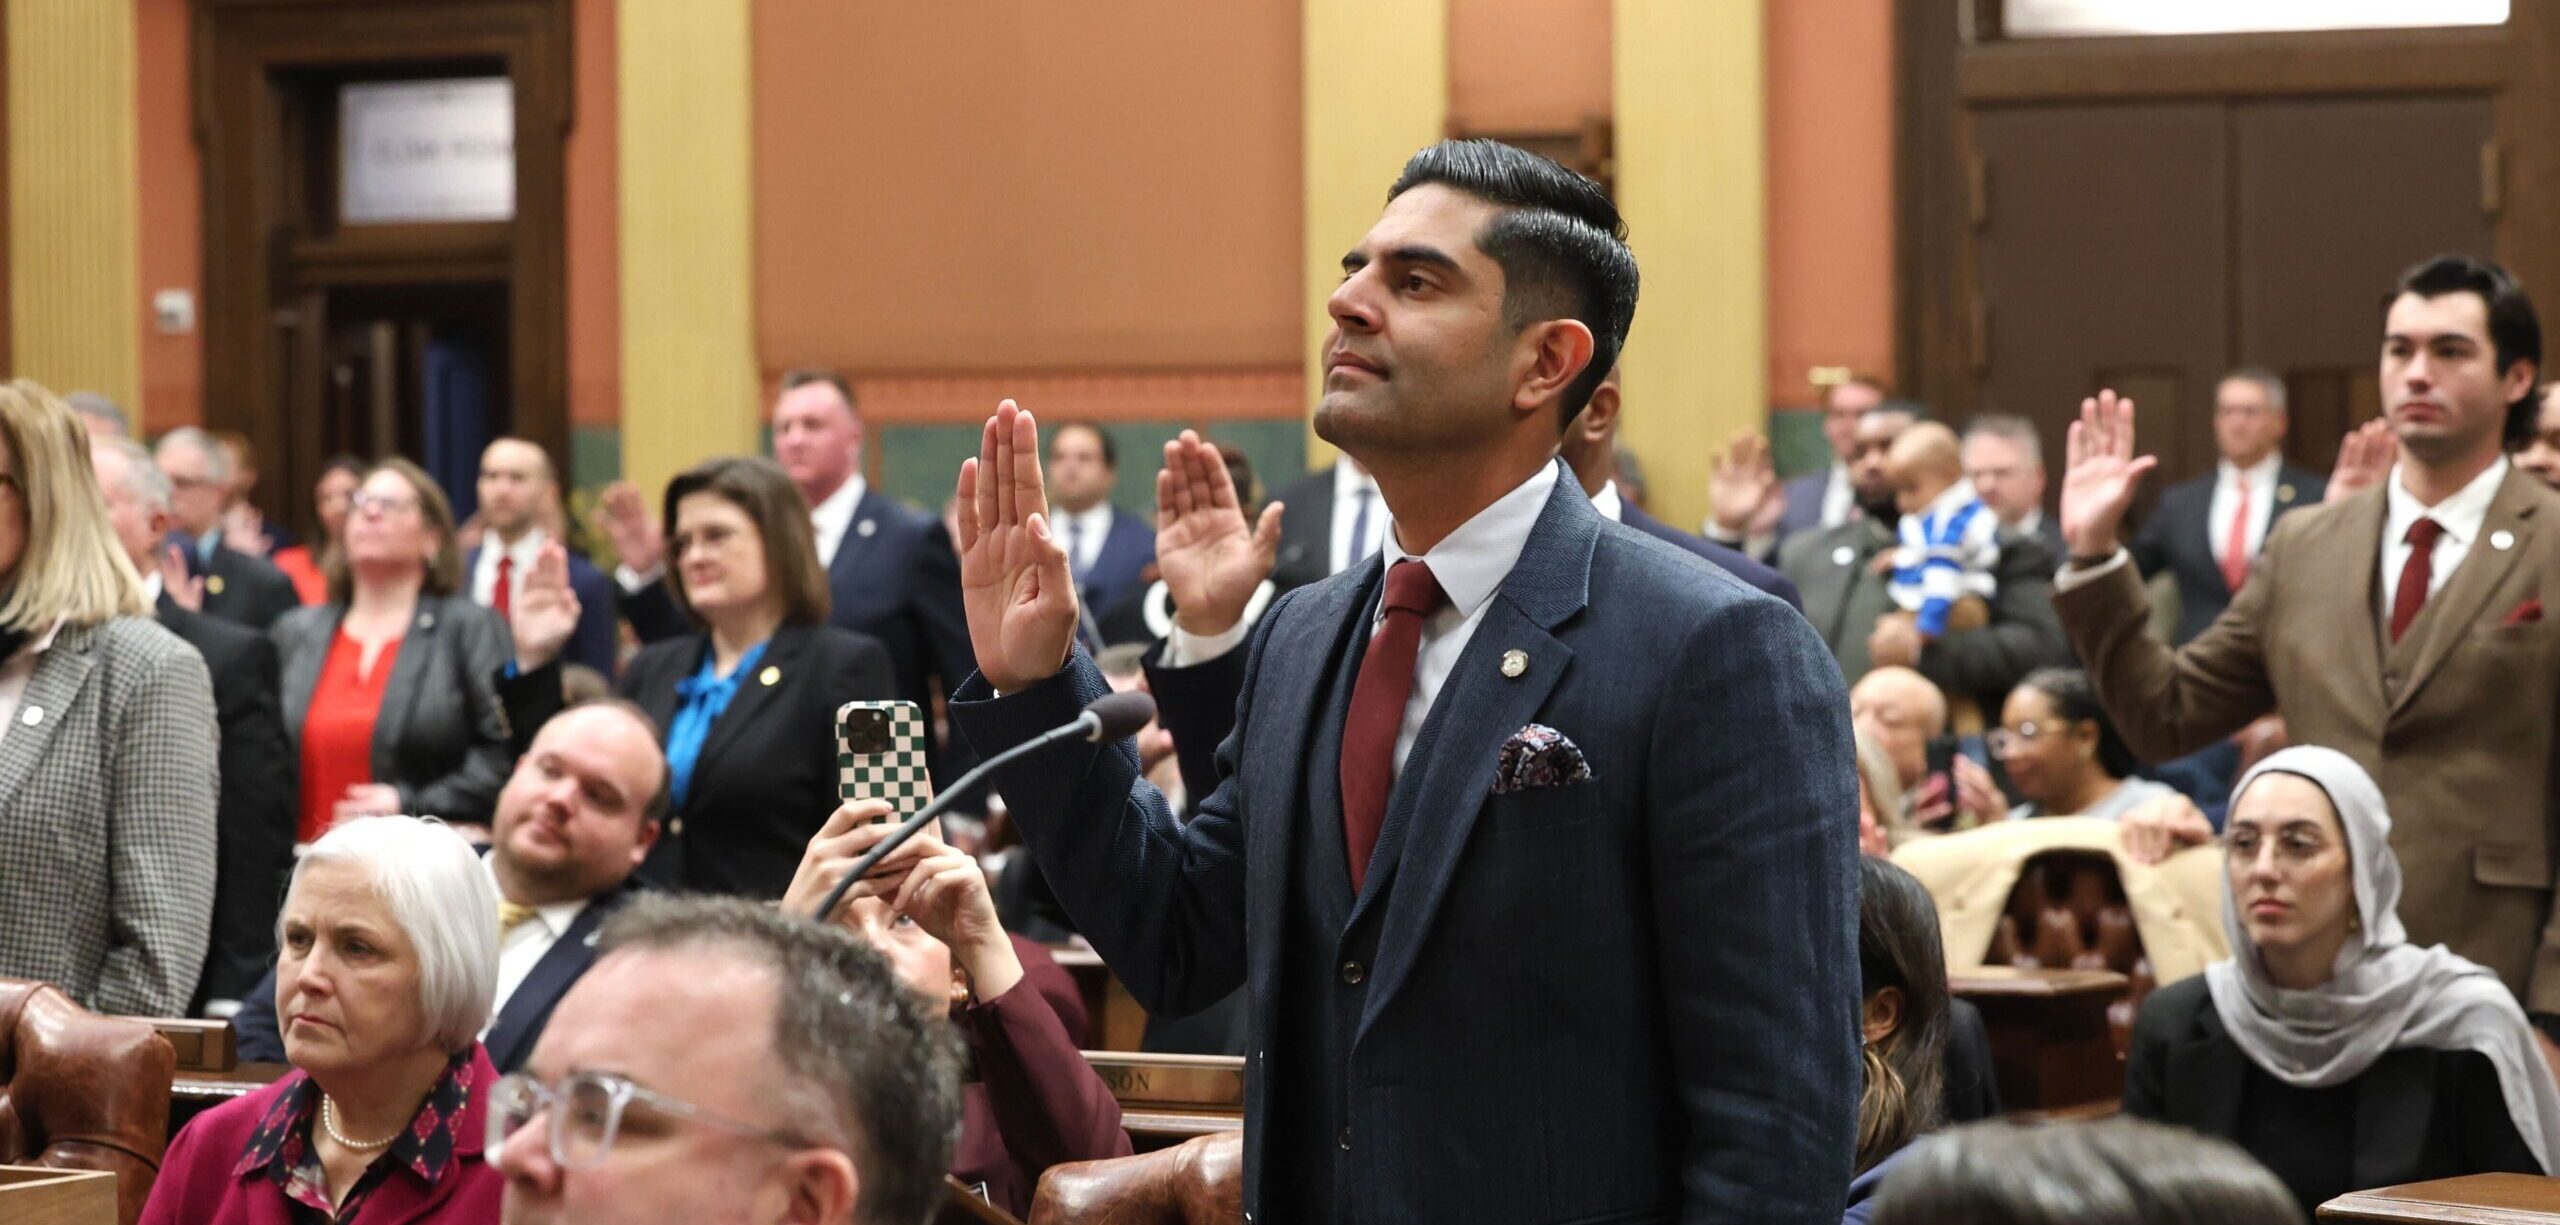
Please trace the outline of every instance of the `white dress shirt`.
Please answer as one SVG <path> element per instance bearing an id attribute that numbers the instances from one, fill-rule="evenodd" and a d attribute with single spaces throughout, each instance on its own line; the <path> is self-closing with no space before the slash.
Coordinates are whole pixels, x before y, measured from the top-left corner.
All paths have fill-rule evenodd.
<path id="1" fill-rule="evenodd" d="M 1447 596 L 1447 603 L 1423 623 L 1411 690 L 1395 744 L 1394 763 L 1398 775 L 1433 703 L 1505 578 L 1515 565 L 1563 469 L 1552 462 L 1462 524 L 1421 556 Z M 1211 661 L 1242 642 L 1251 625 L 1249 620 L 1214 638 L 1197 638 L 1176 627 L 1169 636 L 1164 658 L 1168 667 Z M 1381 546 L 1381 562 L 1387 567 L 1412 556 L 1390 532 Z M 1384 622 L 1383 605 L 1373 616 L 1372 635 Z"/>
<path id="2" fill-rule="evenodd" d="M 588 898 L 537 906 L 532 917 L 501 934 L 495 993 L 489 1026 L 483 1026 L 483 1038 L 512 995 L 589 904 Z M 481 860 L 485 871 L 490 871 L 493 886 L 497 881 L 485 855 Z"/>
<path id="3" fill-rule="evenodd" d="M 2216 482 L 2210 499 L 2207 520 L 2207 536 L 2212 556 L 2217 565 L 2227 567 L 2228 537 L 2242 482 L 2247 484 L 2251 517 L 2245 532 L 2246 557 L 2253 560 L 2261 551 L 2271 523 L 2282 460 L 2281 454 L 2272 452 L 2253 467 L 2241 470 L 2226 459 L 2218 464 Z"/>
<path id="4" fill-rule="evenodd" d="M 858 472 L 849 477 L 837 490 L 811 510 L 817 553 L 822 569 L 831 568 L 836 552 L 852 522 L 856 507 L 866 492 L 866 479 Z"/>
<path id="5" fill-rule="evenodd" d="M 1379 549 L 1390 515 L 1372 477 L 1345 458 L 1334 465 L 1333 515 L 1329 543 L 1329 574 L 1341 572 Z M 1355 541 L 1352 536 L 1359 510 L 1361 491 L 1365 491 L 1368 512 L 1364 539 Z"/>
<path id="6" fill-rule="evenodd" d="M 1081 512 L 1053 511 L 1062 542 L 1072 540 L 1075 548 L 1070 558 L 1071 572 L 1078 573 L 1089 571 L 1098 561 L 1102 547 L 1113 525 L 1114 506 L 1106 499 Z"/>
<path id="7" fill-rule="evenodd" d="M 164 581 L 160 572 L 154 568 L 146 570 L 140 570 L 146 606 L 153 608 L 156 617 L 156 605 L 164 589 Z"/>
<path id="8" fill-rule="evenodd" d="M 2479 538 L 2489 508 L 2511 465 L 2502 455 L 2490 468 L 2432 507 L 2422 506 L 2403 484 L 2403 466 L 2395 463 L 2386 487 L 2386 509 L 2377 599 L 2378 623 L 2387 628 L 2400 577 L 2415 550 L 2405 541 L 2409 528 L 2420 517 L 2432 518 L 2443 530 L 2433 550 L 2428 595 L 2430 599 L 2439 592 Z"/>
<path id="9" fill-rule="evenodd" d="M 1821 506 L 1819 526 L 1827 529 L 1848 522 L 1855 508 L 1855 492 L 1848 467 L 1844 463 L 1835 462 L 1828 471 Z"/>
<path id="10" fill-rule="evenodd" d="M 1605 483 L 1600 491 L 1592 495 L 1593 505 L 1603 517 L 1613 522 L 1623 523 L 1624 504 L 1623 497 L 1617 489 L 1614 480 Z"/>
<path id="11" fill-rule="evenodd" d="M 470 595 L 474 602 L 485 607 L 494 607 L 498 566 L 502 558 L 511 562 L 509 602 L 521 596 L 523 585 L 547 536 L 540 526 L 529 526 L 513 545 L 502 544 L 494 533 L 484 536 L 471 577 Z"/>

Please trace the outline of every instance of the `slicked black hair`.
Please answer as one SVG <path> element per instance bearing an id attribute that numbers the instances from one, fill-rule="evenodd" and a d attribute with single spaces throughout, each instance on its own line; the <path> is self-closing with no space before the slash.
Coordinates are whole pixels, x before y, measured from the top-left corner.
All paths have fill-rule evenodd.
<path id="1" fill-rule="evenodd" d="M 1493 140 L 1443 140 L 1411 157 L 1388 194 L 1390 201 L 1417 187 L 1435 184 L 1484 200 L 1504 210 L 1475 237 L 1479 247 L 1503 269 L 1505 278 L 1504 320 L 1515 331 L 1542 319 L 1572 318 L 1584 324 L 1595 338 L 1590 364 L 1561 393 L 1559 432 L 1579 414 L 1618 359 L 1634 314 L 1640 284 L 1637 265 L 1625 242 L 1626 224 L 1601 185 L 1547 158 Z"/>
<path id="2" fill-rule="evenodd" d="M 2542 338 L 2537 314 L 2531 300 L 2517 280 L 2496 262 L 2458 253 L 2440 255 L 2421 261 L 2405 271 L 2384 303 L 2384 313 L 2402 293 L 2429 299 L 2455 293 L 2471 293 L 2483 300 L 2497 373 L 2502 377 L 2519 361 L 2533 361 L 2538 376 L 2542 368 Z M 2539 400 L 2538 384 L 2508 406 L 2503 441 L 2509 451 L 2521 446 L 2534 434 Z"/>

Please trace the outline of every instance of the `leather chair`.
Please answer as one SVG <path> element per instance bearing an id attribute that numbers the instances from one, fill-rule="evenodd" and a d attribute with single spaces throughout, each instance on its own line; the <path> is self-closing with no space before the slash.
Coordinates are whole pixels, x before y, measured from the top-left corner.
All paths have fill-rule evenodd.
<path id="1" fill-rule="evenodd" d="M 2126 1056 L 2134 1016 L 2156 983 L 2115 862 L 2108 855 L 2079 851 L 2045 851 L 2026 862 L 1993 939 L 1986 962 L 2026 969 L 2103 969 L 2126 975 L 2130 983 L 2126 997 L 2110 1007 L 2110 1030 L 2119 1058 Z"/>
<path id="2" fill-rule="evenodd" d="M 0 1163 L 115 1173 L 121 1220 L 128 1225 L 138 1219 L 164 1155 L 174 1069 L 173 1048 L 146 1023 L 91 1014 L 50 985 L 0 978 Z"/>
<path id="3" fill-rule="evenodd" d="M 1030 1225 L 1235 1225 L 1243 1219 L 1242 1131 L 1231 1129 L 1193 1138 L 1179 1145 L 1135 1156 L 1057 1165 L 1043 1173 L 1029 1216 Z"/>

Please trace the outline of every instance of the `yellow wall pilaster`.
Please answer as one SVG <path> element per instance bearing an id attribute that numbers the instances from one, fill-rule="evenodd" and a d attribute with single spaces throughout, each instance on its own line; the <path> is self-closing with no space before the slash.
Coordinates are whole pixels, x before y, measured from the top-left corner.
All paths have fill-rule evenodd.
<path id="1" fill-rule="evenodd" d="M 11 370 L 2 373 L 32 378 L 59 392 L 87 389 L 105 393 L 138 415 L 140 379 L 135 23 L 131 4 L 101 0 L 0 0 L 6 22 L 7 157 Z"/>
<path id="2" fill-rule="evenodd" d="M 761 407 L 753 321 L 753 211 L 750 5 L 693 0 L 626 0 L 617 11 L 623 474 L 653 496 L 671 476 L 706 456 L 756 450 Z"/>
<path id="3" fill-rule="evenodd" d="M 1332 326 L 1325 304 L 1340 277 L 1340 258 L 1374 222 L 1399 169 L 1413 153 L 1443 137 L 1447 105 L 1447 0 L 1302 0 L 1304 250 L 1306 310 L 1303 360 L 1309 413 L 1323 392 L 1319 349 Z M 1313 467 L 1333 461 L 1334 450 L 1309 432 L 1308 463 Z"/>
<path id="4" fill-rule="evenodd" d="M 1639 310 L 1622 365 L 1626 408 L 1624 438 L 1645 463 L 1655 514 L 1692 531 L 1708 510 L 1710 459 L 1738 429 L 1766 427 L 1766 343 L 1764 51 L 1762 0 L 1615 0 L 1614 55 L 1616 189 L 1643 279 Z"/>

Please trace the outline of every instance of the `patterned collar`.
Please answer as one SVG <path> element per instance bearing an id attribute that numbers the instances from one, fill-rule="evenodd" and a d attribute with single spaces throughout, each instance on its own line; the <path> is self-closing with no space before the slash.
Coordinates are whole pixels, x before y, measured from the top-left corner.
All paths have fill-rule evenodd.
<path id="1" fill-rule="evenodd" d="M 292 1201 L 318 1210 L 329 1219 L 350 1220 L 370 1193 L 392 1169 L 405 1167 L 431 1187 L 451 1165 L 455 1149 L 454 1124 L 473 1092 L 474 1067 L 468 1049 L 450 1060 L 406 1130 L 369 1166 L 358 1187 L 333 1209 L 325 1172 L 313 1137 L 322 1095 L 317 1083 L 301 1073 L 263 1115 L 233 1172 L 235 1178 L 263 1171 Z"/>

